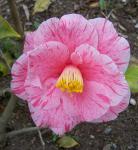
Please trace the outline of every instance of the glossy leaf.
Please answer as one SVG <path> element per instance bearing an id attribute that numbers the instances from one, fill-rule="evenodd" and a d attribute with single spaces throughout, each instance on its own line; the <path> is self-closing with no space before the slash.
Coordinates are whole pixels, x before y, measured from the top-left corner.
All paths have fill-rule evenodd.
<path id="1" fill-rule="evenodd" d="M 51 3 L 51 1 L 49 0 L 37 0 L 35 3 L 33 15 L 34 14 L 38 12 L 41 12 L 47 9 Z"/>
<path id="2" fill-rule="evenodd" d="M 76 146 L 80 144 L 79 143 L 71 137 L 69 136 L 64 136 L 60 138 L 57 142 L 57 145 L 58 143 L 59 147 L 66 148 L 71 148 Z"/>
<path id="3" fill-rule="evenodd" d="M 128 69 L 125 75 L 131 89 L 131 92 L 135 93 L 138 92 L 138 65 L 136 64 L 131 64 L 128 68 Z"/>
<path id="4" fill-rule="evenodd" d="M 105 10 L 106 8 L 106 4 L 105 0 L 99 0 L 99 5 L 101 10 Z"/>
<path id="5" fill-rule="evenodd" d="M 52 136 L 52 141 L 55 142 L 56 142 L 59 137 L 57 134 L 53 133 Z"/>
<path id="6" fill-rule="evenodd" d="M 14 39 L 14 40 L 11 38 L 7 38 L 0 40 L 0 45 L 2 50 L 5 55 L 8 55 L 5 53 L 8 53 L 11 57 L 12 58 L 14 59 L 19 57 L 20 53 L 21 47 L 20 41 Z"/>
<path id="7" fill-rule="evenodd" d="M 3 62 L 0 61 L 0 77 L 5 75 L 8 74 L 8 70 L 6 66 L 5 66 Z"/>
<path id="8" fill-rule="evenodd" d="M 0 39 L 11 37 L 21 38 L 19 37 L 21 37 L 11 26 L 1 15 L 0 17 Z"/>

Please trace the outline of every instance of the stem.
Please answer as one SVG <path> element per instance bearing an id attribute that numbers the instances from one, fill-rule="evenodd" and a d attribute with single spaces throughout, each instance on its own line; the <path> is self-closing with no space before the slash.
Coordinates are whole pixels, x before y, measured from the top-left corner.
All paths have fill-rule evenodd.
<path id="1" fill-rule="evenodd" d="M 41 132 L 38 128 L 38 133 L 42 146 L 44 150 L 45 148 L 45 143 L 42 136 Z"/>
<path id="2" fill-rule="evenodd" d="M 13 110 L 15 107 L 16 102 L 18 98 L 14 95 L 11 95 L 11 97 L 2 115 L 0 119 L 1 120 L 3 120 L 6 125 L 7 123 L 8 122 L 12 112 L 13 112 Z"/>
<path id="3" fill-rule="evenodd" d="M 12 17 L 16 31 L 23 37 L 23 29 L 19 15 L 15 0 L 7 0 L 9 5 Z"/>
<path id="4" fill-rule="evenodd" d="M 13 131 L 10 132 L 6 134 L 6 137 L 10 137 L 8 138 L 22 134 L 27 133 L 34 131 L 37 131 L 37 133 L 39 128 L 37 127 L 27 127 L 29 128 L 24 128 L 19 130 Z"/>
<path id="5" fill-rule="evenodd" d="M 16 102 L 18 98 L 16 96 L 12 95 L 11 96 L 11 97 L 1 117 L 0 118 L 0 142 L 4 141 L 6 137 L 5 131 L 6 133 L 6 127 L 8 122 L 15 107 L 16 106 Z M 23 38 L 23 30 L 21 22 L 18 11 L 17 9 L 15 0 L 6 0 L 8 1 L 11 13 L 14 23 L 17 33 L 18 31 L 19 33 Z M 1 57 L 3 61 L 9 70 L 10 71 L 11 69 L 1 50 L 0 48 L 0 51 Z"/>
<path id="6" fill-rule="evenodd" d="M 5 138 L 6 126 L 8 122 L 15 107 L 16 102 L 18 98 L 16 96 L 12 95 L 11 96 L 11 97 L 2 115 L 0 119 L 0 141 L 3 141 Z"/>
<path id="7" fill-rule="evenodd" d="M 9 120 L 14 109 L 16 105 L 16 102 L 18 98 L 16 96 L 12 95 L 11 96 L 11 97 L 3 113 L 2 112 L 2 116 L 0 118 L 0 142 L 2 142 L 5 138 L 5 134 L 6 126 Z M 4 56 L 4 55 L 1 49 L 0 48 L 0 53 L 2 60 L 7 67 L 10 72 L 11 69 L 5 57 Z"/>

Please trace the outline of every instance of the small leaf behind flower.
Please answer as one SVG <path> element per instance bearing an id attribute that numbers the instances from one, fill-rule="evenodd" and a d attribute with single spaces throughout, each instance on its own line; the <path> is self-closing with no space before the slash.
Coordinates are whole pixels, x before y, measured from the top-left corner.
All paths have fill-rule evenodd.
<path id="1" fill-rule="evenodd" d="M 51 1 L 49 0 L 36 0 L 33 13 L 34 14 L 38 12 L 41 12 L 47 9 L 51 3 Z"/>
<path id="2" fill-rule="evenodd" d="M 106 8 L 106 4 L 105 0 L 99 0 L 99 5 L 101 10 L 105 10 Z"/>
<path id="3" fill-rule="evenodd" d="M 59 137 L 58 135 L 53 133 L 52 136 L 52 141 L 55 142 L 56 142 Z"/>
<path id="4" fill-rule="evenodd" d="M 79 145 L 79 143 L 71 137 L 69 136 L 64 136 L 60 138 L 57 142 L 57 144 L 60 146 L 58 147 L 67 148 L 71 148 Z"/>
<path id="5" fill-rule="evenodd" d="M 138 91 L 138 65 L 136 64 L 130 64 L 130 65 L 127 70 L 125 75 L 130 87 L 132 93 L 137 93 Z"/>
<path id="6" fill-rule="evenodd" d="M 4 76 L 4 75 L 8 74 L 8 70 L 6 66 L 5 66 L 3 62 L 0 61 L 0 77 Z"/>
<path id="7" fill-rule="evenodd" d="M 9 37 L 13 37 L 20 38 L 21 37 L 11 26 L 1 15 L 0 18 L 0 39 L 6 38 Z"/>

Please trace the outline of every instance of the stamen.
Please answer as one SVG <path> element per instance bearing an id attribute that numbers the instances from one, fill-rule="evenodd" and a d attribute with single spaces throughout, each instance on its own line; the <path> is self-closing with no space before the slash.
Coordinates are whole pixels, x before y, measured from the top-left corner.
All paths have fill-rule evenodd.
<path id="1" fill-rule="evenodd" d="M 60 76 L 58 80 L 57 79 L 56 87 L 61 89 L 62 91 L 73 92 L 81 93 L 83 90 L 83 80 L 82 75 L 78 68 L 73 66 L 67 66 L 63 71 Z"/>

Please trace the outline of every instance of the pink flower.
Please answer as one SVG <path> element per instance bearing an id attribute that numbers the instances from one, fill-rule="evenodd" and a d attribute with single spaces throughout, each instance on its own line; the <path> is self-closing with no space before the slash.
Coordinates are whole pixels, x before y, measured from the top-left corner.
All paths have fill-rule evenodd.
<path id="1" fill-rule="evenodd" d="M 70 130 L 77 124 L 84 121 L 91 122 L 104 122 L 115 119 L 121 111 L 122 111 L 128 106 L 130 95 L 129 87 L 125 79 L 124 74 L 127 68 L 130 56 L 130 48 L 127 40 L 119 36 L 111 22 L 103 18 L 99 18 L 87 20 L 82 16 L 77 14 L 71 14 L 65 15 L 60 19 L 56 18 L 47 19 L 49 20 L 43 22 L 36 31 L 27 34 L 26 36 L 23 54 L 18 58 L 12 68 L 12 74 L 11 89 L 16 95 L 28 102 L 29 107 L 33 120 L 37 126 L 44 127 L 49 127 L 56 133 L 61 135 Z"/>

